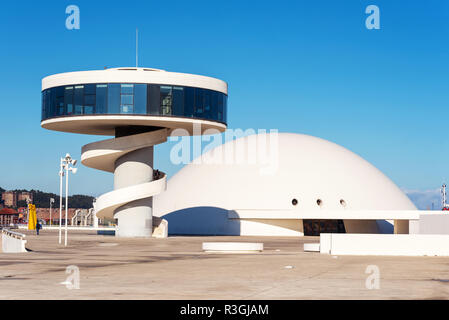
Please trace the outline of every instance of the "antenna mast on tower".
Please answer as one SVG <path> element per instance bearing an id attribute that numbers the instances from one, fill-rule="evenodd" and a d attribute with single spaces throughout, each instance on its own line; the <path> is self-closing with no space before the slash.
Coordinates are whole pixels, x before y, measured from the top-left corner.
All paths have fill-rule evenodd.
<path id="1" fill-rule="evenodd" d="M 136 28 L 136 69 L 138 66 L 138 28 Z"/>

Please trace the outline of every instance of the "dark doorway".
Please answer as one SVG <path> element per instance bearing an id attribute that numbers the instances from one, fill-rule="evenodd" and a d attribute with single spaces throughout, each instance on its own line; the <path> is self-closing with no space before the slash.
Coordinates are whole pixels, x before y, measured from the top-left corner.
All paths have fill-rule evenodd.
<path id="1" fill-rule="evenodd" d="M 320 220 L 314 219 L 316 220 L 303 220 L 304 230 L 304 236 L 318 236 L 322 233 L 346 233 L 343 220 Z"/>

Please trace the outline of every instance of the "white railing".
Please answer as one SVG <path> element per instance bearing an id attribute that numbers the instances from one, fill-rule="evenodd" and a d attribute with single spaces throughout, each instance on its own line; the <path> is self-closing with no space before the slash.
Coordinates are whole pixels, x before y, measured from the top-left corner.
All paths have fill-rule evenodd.
<path id="1" fill-rule="evenodd" d="M 3 230 L 2 228 L 2 233 L 5 233 L 7 235 L 17 239 L 24 240 L 25 240 L 26 236 L 25 234 L 20 233 L 11 231 L 11 230 L 4 228 Z"/>

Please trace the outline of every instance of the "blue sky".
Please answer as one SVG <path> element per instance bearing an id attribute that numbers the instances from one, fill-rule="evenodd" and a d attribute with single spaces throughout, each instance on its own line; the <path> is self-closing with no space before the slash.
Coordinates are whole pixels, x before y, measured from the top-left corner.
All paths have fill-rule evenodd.
<path id="1" fill-rule="evenodd" d="M 0 53 L 1 122 L 0 185 L 4 188 L 31 188 L 57 192 L 59 157 L 67 152 L 79 159 L 82 145 L 102 138 L 98 137 L 47 131 L 40 127 L 41 78 L 51 74 L 71 71 L 101 69 L 108 67 L 135 66 L 135 27 L 140 31 L 140 66 L 213 76 L 227 81 L 229 85 L 228 124 L 230 128 L 262 128 L 309 134 L 333 141 L 362 156 L 381 170 L 402 188 L 409 190 L 434 190 L 448 179 L 449 146 L 446 129 L 449 110 L 449 2 L 445 1 L 232 1 L 75 1 L 26 1 L 2 3 L 0 11 L 0 34 L 3 49 Z M 113 175 L 82 167 L 71 180 L 71 193 L 99 195 L 112 189 Z M 181 168 L 169 163 L 169 143 L 156 148 L 155 166 L 171 175 Z M 380 9 L 380 30 L 365 29 L 365 7 L 375 3 Z M 81 30 L 67 30 L 65 8 L 71 4 L 77 5 L 81 12 Z"/>

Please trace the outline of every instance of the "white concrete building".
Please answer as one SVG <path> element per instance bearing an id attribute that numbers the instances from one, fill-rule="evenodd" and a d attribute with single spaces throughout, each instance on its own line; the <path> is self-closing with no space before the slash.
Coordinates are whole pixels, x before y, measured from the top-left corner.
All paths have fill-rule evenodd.
<path id="1" fill-rule="evenodd" d="M 82 163 L 89 167 L 114 173 L 114 190 L 99 197 L 96 202 L 96 213 L 98 218 L 118 219 L 116 235 L 120 237 L 149 237 L 153 234 L 154 222 L 160 220 L 152 218 L 152 197 L 164 191 L 166 187 L 166 174 L 153 169 L 153 145 L 165 142 L 168 136 L 176 134 L 173 130 L 182 129 L 184 135 L 202 135 L 207 130 L 213 129 L 217 132 L 223 132 L 226 128 L 227 106 L 227 84 L 221 80 L 197 75 L 169 72 L 163 70 L 144 68 L 119 68 L 103 70 L 63 73 L 50 76 L 42 79 L 42 127 L 51 130 L 76 133 L 115 136 L 115 138 L 85 145 L 82 149 Z"/>
<path id="2" fill-rule="evenodd" d="M 116 235 L 120 237 L 151 237 L 154 229 L 154 216 L 168 220 L 168 233 L 173 234 L 226 235 L 266 235 L 289 236 L 313 235 L 325 232 L 368 233 L 393 233 L 393 220 L 397 233 L 409 233 L 409 221 L 419 219 L 416 208 L 397 186 L 371 164 L 341 146 L 318 138 L 297 134 L 255 135 L 229 142 L 210 151 L 200 158 L 204 163 L 190 163 L 167 182 L 165 173 L 153 169 L 153 145 L 165 142 L 170 135 L 200 135 L 224 132 L 227 127 L 227 84 L 221 80 L 208 77 L 146 68 L 118 68 L 105 70 L 62 73 L 42 79 L 42 127 L 51 130 L 85 134 L 108 135 L 116 137 L 82 146 L 82 162 L 85 166 L 114 173 L 114 190 L 99 197 L 96 202 L 97 218 L 117 219 L 118 223 Z"/>
<path id="3" fill-rule="evenodd" d="M 352 152 L 334 143 L 318 138 L 300 134 L 274 133 L 266 135 L 254 135 L 229 142 L 206 153 L 201 164 L 193 162 L 182 169 L 168 181 L 167 191 L 156 196 L 154 214 L 168 220 L 170 234 L 223 235 L 261 235 L 294 236 L 318 234 L 322 232 L 371 233 L 393 233 L 393 219 L 418 219 L 418 211 L 406 195 L 388 178 L 371 164 Z M 259 149 L 265 139 L 269 147 L 263 150 Z M 240 163 L 233 161 L 226 162 L 227 158 L 235 159 L 240 158 Z M 265 158 L 261 159 L 260 154 L 265 154 Z"/>

